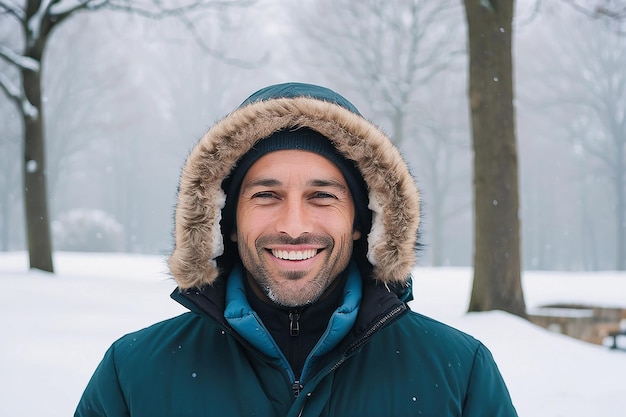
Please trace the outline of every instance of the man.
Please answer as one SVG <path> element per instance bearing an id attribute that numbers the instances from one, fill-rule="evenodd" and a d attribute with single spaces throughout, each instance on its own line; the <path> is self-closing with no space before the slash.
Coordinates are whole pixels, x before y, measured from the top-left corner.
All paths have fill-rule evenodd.
<path id="1" fill-rule="evenodd" d="M 192 150 L 181 173 L 175 220 L 175 246 L 168 265 L 179 287 L 171 296 L 192 311 L 121 338 L 111 346 L 88 384 L 74 416 L 150 416 L 430 416 L 499 417 L 517 416 L 507 390 L 489 351 L 474 338 L 409 310 L 405 303 L 411 299 L 410 274 L 415 262 L 420 209 L 418 190 L 403 158 L 385 134 L 361 116 L 352 104 L 333 91 L 308 84 L 289 83 L 267 87 L 248 98 L 241 107 L 214 125 Z"/>

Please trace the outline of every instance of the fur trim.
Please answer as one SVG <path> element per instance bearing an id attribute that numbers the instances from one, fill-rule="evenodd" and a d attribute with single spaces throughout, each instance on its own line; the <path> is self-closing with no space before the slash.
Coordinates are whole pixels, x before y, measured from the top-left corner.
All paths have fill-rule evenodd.
<path id="1" fill-rule="evenodd" d="M 368 260 L 374 266 L 373 278 L 385 284 L 406 282 L 415 263 L 418 231 L 420 220 L 420 205 L 418 189 L 401 154 L 381 130 L 361 116 L 333 103 L 305 96 L 292 98 L 281 98 L 254 102 L 238 109 L 217 123 L 201 138 L 188 157 L 181 174 L 175 218 L 175 247 L 169 259 L 170 270 L 180 289 L 198 288 L 214 283 L 220 273 L 215 259 L 224 253 L 224 243 L 219 224 L 225 199 L 221 184 L 239 158 L 251 148 L 256 141 L 284 128 L 308 127 L 331 139 L 335 147 L 349 159 L 355 160 L 369 189 L 370 208 L 373 212 L 372 229 L 368 236 Z"/>

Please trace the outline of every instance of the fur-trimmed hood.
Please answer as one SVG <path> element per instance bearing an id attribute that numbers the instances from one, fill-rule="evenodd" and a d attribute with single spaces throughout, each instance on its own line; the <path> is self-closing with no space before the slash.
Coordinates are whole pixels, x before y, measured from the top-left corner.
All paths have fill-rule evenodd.
<path id="1" fill-rule="evenodd" d="M 372 212 L 372 226 L 367 238 L 367 259 L 373 267 L 373 278 L 385 284 L 403 283 L 408 280 L 415 263 L 420 211 L 419 191 L 406 163 L 387 135 L 359 114 L 358 110 L 342 96 L 325 88 L 308 84 L 288 83 L 268 87 L 252 95 L 236 110 L 214 125 L 197 143 L 188 157 L 181 173 L 175 216 L 175 247 L 168 261 L 170 270 L 180 289 L 198 288 L 213 284 L 220 274 L 220 259 L 228 255 L 225 251 L 234 250 L 220 229 L 220 222 L 226 198 L 221 184 L 242 156 L 250 150 L 257 141 L 283 129 L 302 127 L 308 127 L 329 138 L 339 152 L 356 163 L 368 187 L 369 208 Z"/>

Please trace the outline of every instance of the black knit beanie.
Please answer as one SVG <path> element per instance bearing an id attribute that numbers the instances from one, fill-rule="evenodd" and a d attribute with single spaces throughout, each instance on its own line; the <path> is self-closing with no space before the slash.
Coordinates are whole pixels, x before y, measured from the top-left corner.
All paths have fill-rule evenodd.
<path id="1" fill-rule="evenodd" d="M 242 181 L 250 167 L 259 159 L 266 154 L 274 151 L 285 150 L 302 150 L 316 153 L 326 158 L 336 165 L 342 173 L 350 190 L 355 208 L 355 226 L 361 233 L 363 237 L 370 233 L 372 214 L 368 207 L 369 202 L 367 186 L 360 172 L 353 161 L 347 159 L 337 151 L 328 138 L 309 128 L 303 127 L 291 130 L 280 130 L 256 143 L 252 149 L 242 156 L 227 178 L 222 182 L 222 188 L 226 194 L 226 202 L 222 214 L 221 226 L 223 235 L 228 238 L 233 230 L 235 223 L 237 202 Z"/>

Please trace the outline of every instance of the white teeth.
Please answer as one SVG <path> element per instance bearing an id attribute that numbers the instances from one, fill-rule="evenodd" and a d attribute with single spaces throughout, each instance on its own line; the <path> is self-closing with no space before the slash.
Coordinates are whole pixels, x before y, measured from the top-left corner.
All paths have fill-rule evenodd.
<path id="1" fill-rule="evenodd" d="M 312 249 L 301 251 L 293 251 L 279 250 L 273 249 L 272 254 L 277 258 L 287 260 L 303 260 L 311 258 L 316 255 L 317 251 L 318 250 Z"/>

